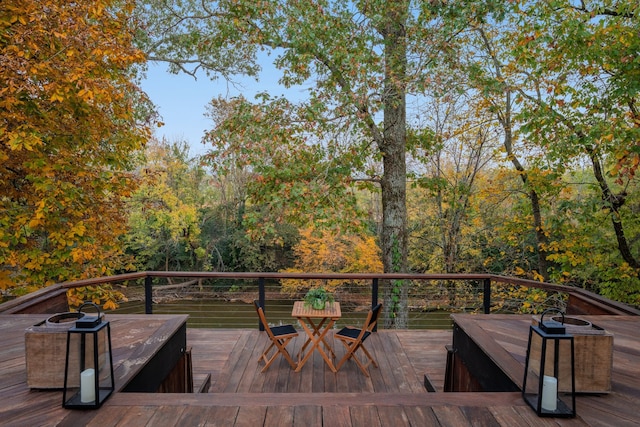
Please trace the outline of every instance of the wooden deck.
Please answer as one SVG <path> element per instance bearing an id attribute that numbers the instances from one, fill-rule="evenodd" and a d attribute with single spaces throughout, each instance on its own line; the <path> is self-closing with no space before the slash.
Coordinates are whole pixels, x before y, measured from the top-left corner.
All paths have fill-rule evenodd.
<path id="1" fill-rule="evenodd" d="M 335 375 L 323 361 L 317 351 L 299 373 L 293 372 L 283 358 L 278 358 L 266 373 L 260 373 L 262 366 L 255 363 L 267 344 L 267 335 L 256 330 L 213 330 L 189 329 L 188 341 L 193 346 L 194 374 L 204 371 L 212 373 L 211 393 L 416 393 L 427 393 L 424 383 L 424 376 L 427 372 L 430 379 L 442 391 L 446 359 L 445 345 L 451 342 L 451 331 L 413 332 L 401 332 L 381 331 L 369 338 L 366 343 L 367 347 L 374 352 L 379 368 L 369 367 L 370 377 L 365 377 L 354 362 L 349 361 Z M 302 344 L 304 336 L 301 334 L 288 349 L 294 355 Z M 336 339 L 333 345 L 339 359 L 344 353 L 344 348 Z M 215 350 L 212 342 L 218 343 Z"/>
<path id="2" fill-rule="evenodd" d="M 192 348 L 194 379 L 201 382 L 211 373 L 211 386 L 208 393 L 190 394 L 115 393 L 98 411 L 82 411 L 61 409 L 61 391 L 33 391 L 26 388 L 24 368 L 24 335 L 20 329 L 7 324 L 6 316 L 0 316 L 3 344 L 0 356 L 0 424 L 34 426 L 197 426 L 397 426 L 619 426 L 640 424 L 640 417 L 633 412 L 640 402 L 640 319 L 620 316 L 608 318 L 605 327 L 615 334 L 613 393 L 605 396 L 579 396 L 577 404 L 578 419 L 541 419 L 534 414 L 517 392 L 489 393 L 442 393 L 446 359 L 445 345 L 452 343 L 452 331 L 379 331 L 366 342 L 380 368 L 370 367 L 371 378 L 366 378 L 352 361 L 345 364 L 337 374 L 332 373 L 317 353 L 298 373 L 293 372 L 286 362 L 279 360 L 263 375 L 257 361 L 267 342 L 266 335 L 255 330 L 187 330 L 187 344 Z M 520 359 L 527 319 L 515 316 L 500 323 L 498 318 L 480 329 L 487 342 L 503 344 L 501 357 Z M 303 341 L 302 333 L 290 350 L 295 353 Z M 436 392 L 428 392 L 425 386 L 425 373 Z M 345 352 L 338 341 L 334 346 L 338 358 Z M 128 324 L 127 336 L 132 335 L 134 326 Z M 132 341 L 126 348 L 135 347 Z M 128 358 L 136 351 L 131 349 Z"/>

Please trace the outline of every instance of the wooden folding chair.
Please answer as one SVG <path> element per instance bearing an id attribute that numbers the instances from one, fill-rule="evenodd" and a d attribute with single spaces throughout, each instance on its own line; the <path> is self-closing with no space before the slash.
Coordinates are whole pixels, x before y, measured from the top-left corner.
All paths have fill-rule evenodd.
<path id="1" fill-rule="evenodd" d="M 271 342 L 269 346 L 262 354 L 258 360 L 259 363 L 262 360 L 266 363 L 261 372 L 265 372 L 280 353 L 283 356 L 294 370 L 298 367 L 292 358 L 286 348 L 287 344 L 295 337 L 299 334 L 292 325 L 285 325 L 273 327 L 270 327 L 266 319 L 263 308 L 260 305 L 258 301 L 253 301 L 261 323 Z M 269 355 L 270 351 L 275 348 L 275 350 L 272 355 Z"/>
<path id="2" fill-rule="evenodd" d="M 335 368 L 338 370 L 348 359 L 353 359 L 363 373 L 369 378 L 369 374 L 367 369 L 371 364 L 376 367 L 379 367 L 372 356 L 366 348 L 363 343 L 371 334 L 377 323 L 377 321 L 383 304 L 378 304 L 369 311 L 362 329 L 349 326 L 343 328 L 334 335 L 337 338 L 345 345 L 347 351 Z M 368 359 L 365 365 L 356 355 L 357 349 L 362 349 L 362 351 Z"/>

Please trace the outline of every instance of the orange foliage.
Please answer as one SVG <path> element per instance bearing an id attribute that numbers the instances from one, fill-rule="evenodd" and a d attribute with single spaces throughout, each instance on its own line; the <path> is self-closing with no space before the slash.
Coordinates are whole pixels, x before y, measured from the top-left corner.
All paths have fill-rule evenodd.
<path id="1" fill-rule="evenodd" d="M 124 232 L 125 224 L 122 197 L 128 195 L 135 183 L 128 171 L 133 167 L 133 153 L 141 148 L 148 135 L 147 128 L 136 121 L 136 105 L 143 98 L 132 81 L 131 66 L 145 58 L 132 44 L 134 30 L 131 19 L 133 5 L 132 1 L 3 0 L 0 4 L 0 150 L 0 273 L 0 289 L 13 288 L 16 293 L 26 292 L 57 282 L 111 273 L 120 268 L 118 237 Z"/>
<path id="2" fill-rule="evenodd" d="M 383 273 L 383 267 L 380 255 L 380 251 L 373 237 L 367 236 L 339 234 L 329 230 L 319 230 L 308 228 L 300 231 L 301 240 L 293 249 L 296 259 L 294 268 L 285 270 L 285 272 L 328 273 Z M 345 281 L 341 280 L 333 280 L 327 282 L 320 280 L 303 281 L 291 279 L 282 281 L 282 291 L 286 293 L 294 293 L 310 287 L 324 286 L 328 291 L 333 291 Z"/>

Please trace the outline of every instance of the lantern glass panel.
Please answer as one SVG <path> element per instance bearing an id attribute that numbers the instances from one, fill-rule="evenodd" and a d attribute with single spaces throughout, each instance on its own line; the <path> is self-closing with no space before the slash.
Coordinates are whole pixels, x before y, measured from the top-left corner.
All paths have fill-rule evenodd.
<path id="1" fill-rule="evenodd" d="M 548 334 L 542 331 L 537 327 L 531 326 L 529 336 L 525 373 L 525 378 L 523 382 L 523 396 L 525 400 L 536 412 L 540 416 L 569 417 L 575 416 L 575 393 L 573 336 L 565 334 Z"/>
<path id="2" fill-rule="evenodd" d="M 113 371 L 111 355 L 110 334 L 109 322 L 103 322 L 92 328 L 77 327 L 69 329 L 68 336 L 67 356 L 65 374 L 65 386 L 63 396 L 63 406 L 70 408 L 98 408 L 112 392 L 114 388 Z"/>

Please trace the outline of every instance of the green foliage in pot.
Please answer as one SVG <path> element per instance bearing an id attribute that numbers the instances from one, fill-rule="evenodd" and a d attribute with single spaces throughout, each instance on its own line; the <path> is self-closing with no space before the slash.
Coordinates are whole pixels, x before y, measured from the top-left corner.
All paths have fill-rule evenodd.
<path id="1" fill-rule="evenodd" d="M 325 308 L 326 302 L 333 302 L 334 300 L 333 295 L 326 290 L 326 289 L 322 287 L 315 288 L 309 289 L 304 298 L 305 305 L 310 306 L 314 309 L 321 310 Z"/>

